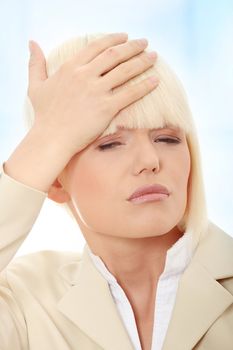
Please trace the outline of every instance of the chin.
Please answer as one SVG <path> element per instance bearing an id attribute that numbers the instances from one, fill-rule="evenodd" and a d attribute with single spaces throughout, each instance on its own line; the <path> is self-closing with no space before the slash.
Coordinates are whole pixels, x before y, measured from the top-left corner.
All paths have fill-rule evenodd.
<path id="1" fill-rule="evenodd" d="M 132 228 L 132 226 L 127 228 L 125 227 L 121 230 L 119 231 L 121 232 L 120 237 L 131 238 L 146 238 L 160 236 L 164 235 L 172 231 L 177 232 L 179 228 L 172 226 L 170 226 L 166 224 L 155 225 L 155 223 L 152 224 L 154 225 L 143 225 Z M 119 236 L 119 233 L 115 235 Z"/>

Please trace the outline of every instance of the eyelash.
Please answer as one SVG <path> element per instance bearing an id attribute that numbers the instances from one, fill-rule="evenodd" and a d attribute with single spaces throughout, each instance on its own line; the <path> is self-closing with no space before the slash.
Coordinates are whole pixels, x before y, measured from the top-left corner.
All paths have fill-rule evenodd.
<path id="1" fill-rule="evenodd" d="M 178 144 L 182 141 L 181 140 L 174 138 L 161 138 L 156 140 L 160 141 L 165 142 L 169 144 Z M 117 145 L 121 145 L 121 143 L 119 142 L 111 142 L 111 143 L 100 145 L 97 147 L 101 150 L 109 149 L 114 148 L 111 146 Z"/>

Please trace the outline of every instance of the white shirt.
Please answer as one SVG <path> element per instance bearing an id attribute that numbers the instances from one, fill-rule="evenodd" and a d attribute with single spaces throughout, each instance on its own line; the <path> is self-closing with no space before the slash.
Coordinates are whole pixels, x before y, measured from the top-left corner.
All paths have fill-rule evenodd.
<path id="1" fill-rule="evenodd" d="M 165 266 L 163 273 L 161 274 L 158 282 L 155 301 L 154 318 L 152 345 L 151 350 L 161 350 L 165 337 L 175 302 L 179 279 L 188 265 L 192 257 L 192 247 L 191 249 L 192 236 L 190 232 L 186 232 L 167 252 Z M 107 268 L 102 259 L 98 256 L 93 254 L 89 246 L 87 245 L 88 251 L 93 263 L 107 281 L 113 298 L 123 322 L 127 330 L 135 349 L 136 350 L 141 350 L 141 346 L 134 315 L 131 305 L 124 291 L 118 283 L 116 279 Z"/>

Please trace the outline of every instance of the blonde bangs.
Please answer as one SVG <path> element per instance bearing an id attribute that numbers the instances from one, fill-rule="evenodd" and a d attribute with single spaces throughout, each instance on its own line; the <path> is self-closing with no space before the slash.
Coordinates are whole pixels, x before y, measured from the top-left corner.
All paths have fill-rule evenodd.
<path id="1" fill-rule="evenodd" d="M 115 93 L 129 85 L 133 85 L 153 75 L 159 78 L 159 85 L 150 93 L 120 111 L 105 130 L 101 136 L 105 136 L 117 132 L 117 127 L 134 128 L 147 128 L 151 129 L 164 127 L 168 125 L 174 126 L 184 130 L 186 134 L 190 133 L 193 128 L 193 123 L 192 114 L 190 110 L 186 95 L 181 83 L 173 72 L 169 68 L 163 59 L 159 56 L 154 66 L 145 72 L 127 82 L 119 87 L 116 88 L 112 91 Z"/>

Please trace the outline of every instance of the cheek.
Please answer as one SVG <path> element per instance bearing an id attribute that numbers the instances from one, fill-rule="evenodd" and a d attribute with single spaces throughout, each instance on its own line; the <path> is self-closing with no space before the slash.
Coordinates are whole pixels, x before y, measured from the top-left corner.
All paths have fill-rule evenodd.
<path id="1" fill-rule="evenodd" d="M 185 151 L 178 160 L 176 170 L 177 170 L 176 175 L 176 179 L 177 187 L 176 185 L 177 191 L 177 195 L 181 198 L 179 199 L 187 201 L 188 187 L 188 182 L 191 168 L 190 167 L 191 165 L 189 152 Z"/>
<path id="2" fill-rule="evenodd" d="M 191 170 L 191 160 L 189 151 L 188 150 L 185 154 L 184 159 L 184 175 L 183 173 L 184 178 L 184 182 L 186 182 L 186 187 L 187 187 L 190 174 Z"/>
<path id="3" fill-rule="evenodd" d="M 176 201 L 179 197 L 182 201 L 186 197 L 187 193 L 188 183 L 190 172 L 190 163 L 191 165 L 190 158 L 188 148 L 184 148 L 183 150 L 178 152 L 168 159 L 167 160 L 167 172 L 168 176 L 172 182 L 173 191 L 176 196 Z"/>
<path id="4" fill-rule="evenodd" d="M 101 163 L 92 158 L 93 159 L 86 159 L 84 157 L 75 161 L 75 165 L 72 169 L 72 181 L 70 181 L 70 189 L 71 196 L 77 207 L 84 213 L 89 213 L 93 209 L 97 214 L 99 210 L 99 207 L 102 211 L 105 204 L 109 207 L 108 200 L 111 200 L 112 195 L 115 188 L 114 181 L 114 171 L 106 164 Z"/>
<path id="5" fill-rule="evenodd" d="M 92 163 L 92 166 L 88 166 L 82 167 L 82 171 L 78 170 L 73 173 L 73 179 L 71 189 L 71 197 L 78 216 L 78 222 L 80 219 L 84 227 L 95 232 L 109 232 L 115 223 L 114 207 L 115 208 L 113 199 L 116 186 L 114 184 L 114 180 L 106 170 L 98 171 L 94 168 Z"/>
<path id="6" fill-rule="evenodd" d="M 84 199 L 88 201 L 93 201 L 98 198 L 100 199 L 104 195 L 104 191 L 106 191 L 106 182 L 104 176 L 96 171 L 91 167 L 86 167 L 81 170 L 82 171 L 77 170 L 74 174 L 74 178 L 71 185 L 71 189 L 70 187 L 72 193 L 76 198 L 81 200 Z"/>

